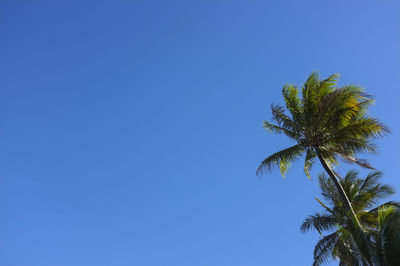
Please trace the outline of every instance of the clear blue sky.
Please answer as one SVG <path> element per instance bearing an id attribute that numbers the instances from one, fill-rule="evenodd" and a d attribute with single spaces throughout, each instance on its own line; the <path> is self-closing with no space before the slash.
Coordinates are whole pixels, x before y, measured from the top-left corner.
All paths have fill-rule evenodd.
<path id="1" fill-rule="evenodd" d="M 319 70 L 322 76 L 340 72 L 342 85 L 352 83 L 364 86 L 378 101 L 371 111 L 391 127 L 394 134 L 380 141 L 380 156 L 368 157 L 376 168 L 384 171 L 384 181 L 390 183 L 400 192 L 399 161 L 400 5 L 398 0 L 280 1 L 5 1 L 0 2 L 0 116 L 0 264 L 6 266 L 229 266 L 310 265 L 317 232 L 302 234 L 298 229 L 304 217 L 319 208 L 313 198 L 319 194 L 317 183 L 306 178 L 299 162 L 283 180 L 278 171 L 261 178 L 256 177 L 255 170 L 265 156 L 290 144 L 284 137 L 270 135 L 262 130 L 262 121 L 270 118 L 269 104 L 281 102 L 281 86 L 287 82 L 302 83 L 313 70 Z M 314 177 L 322 169 L 318 166 L 313 173 Z M 400 193 L 392 199 L 400 200 Z"/>

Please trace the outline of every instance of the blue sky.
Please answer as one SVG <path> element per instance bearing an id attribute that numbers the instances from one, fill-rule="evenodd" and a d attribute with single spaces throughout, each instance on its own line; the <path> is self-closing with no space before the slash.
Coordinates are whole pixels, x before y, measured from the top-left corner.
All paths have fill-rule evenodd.
<path id="1" fill-rule="evenodd" d="M 281 103 L 281 87 L 287 82 L 301 84 L 313 70 L 319 70 L 323 77 L 341 72 L 341 85 L 353 83 L 362 86 L 378 100 L 370 111 L 393 129 L 392 135 L 379 141 L 380 156 L 367 156 L 376 168 L 384 171 L 384 181 L 392 185 L 400 192 L 400 180 L 397 171 L 399 143 L 400 3 L 394 0 L 352 1 L 295 1 L 1 1 L 0 6 L 0 116 L 0 264 L 10 266 L 224 266 L 311 265 L 313 248 L 318 238 L 317 232 L 302 234 L 298 229 L 304 217 L 319 208 L 313 198 L 319 194 L 316 178 L 310 181 L 303 175 L 301 163 L 296 164 L 284 180 L 277 171 L 260 178 L 254 174 L 259 162 L 269 154 L 291 144 L 283 137 L 270 135 L 261 128 L 262 121 L 270 118 L 270 103 Z M 313 172 L 314 178 L 322 169 L 318 165 Z M 339 168 L 343 174 L 350 166 Z M 400 200 L 399 194 L 392 199 Z"/>

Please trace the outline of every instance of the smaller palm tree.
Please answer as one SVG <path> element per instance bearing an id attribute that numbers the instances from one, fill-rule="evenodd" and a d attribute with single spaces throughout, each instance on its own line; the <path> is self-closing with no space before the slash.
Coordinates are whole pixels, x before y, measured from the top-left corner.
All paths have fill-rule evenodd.
<path id="1" fill-rule="evenodd" d="M 331 258 L 340 260 L 340 265 L 367 265 L 371 264 L 368 248 L 376 245 L 369 242 L 365 244 L 365 238 L 362 237 L 352 221 L 331 179 L 327 178 L 323 173 L 319 177 L 319 183 L 325 203 L 317 198 L 324 210 L 322 213 L 315 213 L 307 217 L 301 226 L 301 231 L 304 232 L 314 229 L 318 231 L 321 237 L 314 249 L 314 265 L 320 265 L 326 262 Z M 394 189 L 387 185 L 383 185 L 378 182 L 382 175 L 379 171 L 371 173 L 364 179 L 359 178 L 357 172 L 353 171 L 349 171 L 344 178 L 340 181 L 342 186 L 349 198 L 354 209 L 354 211 L 359 220 L 368 231 L 374 230 L 379 227 L 378 214 L 380 209 L 384 207 L 400 207 L 400 204 L 392 201 L 383 204 L 377 207 L 379 201 L 386 198 L 394 193 Z"/>
<path id="2" fill-rule="evenodd" d="M 370 234 L 372 239 L 374 248 L 376 252 L 378 259 L 382 265 L 400 265 L 400 212 L 398 208 L 397 209 L 391 206 L 387 206 L 379 209 L 378 213 L 377 224 L 376 228 L 372 230 Z"/>

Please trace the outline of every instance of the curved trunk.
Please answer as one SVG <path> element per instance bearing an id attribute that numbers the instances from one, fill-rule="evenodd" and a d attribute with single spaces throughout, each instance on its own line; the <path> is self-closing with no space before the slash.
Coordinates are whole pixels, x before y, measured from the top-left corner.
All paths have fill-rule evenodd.
<path id="1" fill-rule="evenodd" d="M 362 240 L 367 246 L 367 251 L 369 253 L 365 255 L 366 260 L 370 262 L 374 266 L 379 266 L 380 264 L 368 241 L 364 232 L 362 226 L 357 217 L 352 207 L 351 203 L 346 194 L 342 186 L 338 180 L 334 173 L 327 164 L 325 160 L 320 153 L 319 149 L 315 149 L 317 156 L 323 167 L 331 179 L 335 186 L 341 198 L 343 204 L 345 208 L 350 213 L 351 217 L 355 224 L 357 230 L 359 230 Z"/>
<path id="2" fill-rule="evenodd" d="M 356 218 L 355 219 L 357 226 L 361 228 L 361 224 L 357 218 L 355 213 L 349 200 L 342 186 L 338 180 L 334 173 L 327 164 L 324 159 L 321 155 L 319 150 L 317 149 L 316 148 L 316 153 L 324 169 L 330 177 L 336 188 L 341 198 L 343 204 L 346 209 L 351 212 L 352 218 Z"/>

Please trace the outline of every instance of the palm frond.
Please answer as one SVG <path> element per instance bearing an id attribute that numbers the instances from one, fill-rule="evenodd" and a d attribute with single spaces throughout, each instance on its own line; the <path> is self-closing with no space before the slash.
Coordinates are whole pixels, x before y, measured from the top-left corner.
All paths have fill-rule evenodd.
<path id="1" fill-rule="evenodd" d="M 370 229 L 376 228 L 378 226 L 378 222 L 377 220 L 379 211 L 383 209 L 390 208 L 392 208 L 398 211 L 400 211 L 400 202 L 390 201 L 385 203 L 384 203 L 368 211 L 364 211 L 359 213 L 360 221 L 364 224 Z"/>
<path id="2" fill-rule="evenodd" d="M 312 229 L 313 228 L 319 232 L 321 235 L 323 230 L 324 231 L 328 231 L 334 229 L 337 223 L 335 217 L 330 214 L 326 214 L 314 213 L 313 215 L 309 215 L 303 222 L 300 229 L 303 233 L 308 231 Z"/>
<path id="3" fill-rule="evenodd" d="M 346 126 L 340 129 L 336 133 L 337 135 L 350 136 L 364 138 L 372 138 L 381 137 L 388 133 L 389 129 L 383 124 L 378 120 L 374 118 L 363 116 L 365 117 L 360 117 L 352 121 Z"/>
<path id="4" fill-rule="evenodd" d="M 302 111 L 301 101 L 298 95 L 298 88 L 294 85 L 290 85 L 288 84 L 283 87 L 282 92 L 283 97 L 287 108 L 291 114 L 295 122 L 299 122 L 301 121 Z"/>
<path id="5" fill-rule="evenodd" d="M 375 170 L 375 169 L 366 159 L 362 159 L 354 157 L 351 156 L 351 155 L 340 152 L 337 152 L 337 153 L 345 162 L 352 163 L 356 164 L 363 168 L 366 168 L 371 170 Z"/>
<path id="6" fill-rule="evenodd" d="M 370 210 L 369 213 L 379 213 L 377 212 L 381 209 L 384 209 L 389 208 L 389 207 L 393 209 L 398 209 L 396 210 L 400 211 L 400 203 L 395 201 L 390 201 L 388 202 L 387 202 L 376 207 Z"/>
<path id="7" fill-rule="evenodd" d="M 385 207 L 381 208 L 378 214 L 378 226 L 379 230 L 375 236 L 378 236 L 376 240 L 378 248 L 377 248 L 381 253 L 379 254 L 382 260 L 382 264 L 387 265 L 400 265 L 400 212 L 398 209 L 391 207 Z"/>
<path id="8" fill-rule="evenodd" d="M 332 154 L 336 154 L 342 157 L 346 161 L 345 156 L 354 157 L 355 154 L 360 153 L 369 153 L 376 154 L 376 147 L 374 143 L 367 139 L 354 138 L 349 136 L 341 136 L 343 137 L 335 136 L 330 136 L 330 137 L 322 141 L 321 144 L 328 153 Z"/>
<path id="9" fill-rule="evenodd" d="M 263 124 L 263 128 L 275 134 L 279 134 L 282 133 L 284 134 L 291 139 L 297 141 L 298 139 L 298 133 L 294 132 L 290 129 L 279 126 L 273 124 L 268 122 L 269 121 L 264 121 Z"/>
<path id="10" fill-rule="evenodd" d="M 359 210 L 373 207 L 379 200 L 386 198 L 394 194 L 395 192 L 394 188 L 388 185 L 382 184 L 378 182 L 382 175 L 382 172 L 374 172 L 369 174 L 364 180 L 359 179 L 360 183 L 358 187 L 358 191 L 356 195 L 353 200 L 354 204 L 354 208 L 361 209 Z"/>
<path id="11" fill-rule="evenodd" d="M 315 160 L 314 159 L 316 158 L 316 154 L 313 150 L 309 149 L 306 152 L 306 154 L 304 166 L 304 171 L 306 175 L 309 179 L 311 179 L 310 172 Z"/>
<path id="12" fill-rule="evenodd" d="M 291 118 L 286 114 L 285 110 L 282 106 L 278 105 L 271 105 L 272 119 L 273 120 L 277 122 L 280 127 L 287 129 L 293 132 L 299 132 L 299 128 L 296 127 L 296 123 L 294 122 L 292 118 Z"/>
<path id="13" fill-rule="evenodd" d="M 288 148 L 275 153 L 264 159 L 260 165 L 257 170 L 257 175 L 259 175 L 267 171 L 271 171 L 274 166 L 279 166 L 281 171 L 282 176 L 285 176 L 286 173 L 290 167 L 293 161 L 294 161 L 298 158 L 304 153 L 304 149 L 301 145 L 297 144 Z"/>
<path id="14" fill-rule="evenodd" d="M 315 198 L 318 203 L 324 208 L 325 208 L 326 211 L 331 214 L 331 215 L 336 217 L 337 216 L 334 210 L 333 210 L 324 204 L 320 199 L 316 198 Z"/>
<path id="15" fill-rule="evenodd" d="M 328 235 L 320 239 L 316 245 L 314 249 L 314 261 L 313 265 L 316 266 L 321 265 L 327 262 L 328 262 L 331 257 L 332 252 L 338 239 L 339 239 L 339 235 L 337 231 L 333 233 Z"/>
<path id="16" fill-rule="evenodd" d="M 340 202 L 340 197 L 337 191 L 335 186 L 331 180 L 323 173 L 321 174 L 320 174 L 318 178 L 319 186 L 321 190 L 321 193 L 325 200 L 326 200 L 333 206 L 336 204 L 334 203 Z"/>
<path id="17" fill-rule="evenodd" d="M 338 233 L 340 237 L 338 239 L 335 245 L 334 249 L 332 253 L 332 258 L 336 259 L 338 258 L 340 262 L 339 263 L 340 266 L 349 266 L 368 265 L 363 259 L 360 253 L 357 249 L 357 248 L 352 241 L 351 235 L 343 228 L 340 228 L 339 232 Z"/>

